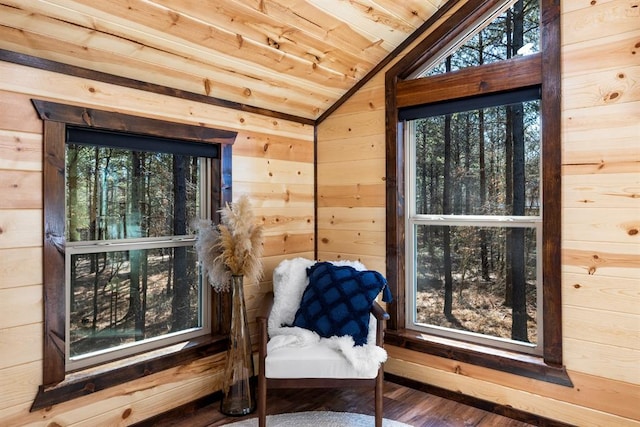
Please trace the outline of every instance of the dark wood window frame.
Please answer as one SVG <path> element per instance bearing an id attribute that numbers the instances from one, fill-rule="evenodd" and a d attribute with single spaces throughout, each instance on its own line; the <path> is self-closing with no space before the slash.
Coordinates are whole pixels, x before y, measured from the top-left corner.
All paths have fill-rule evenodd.
<path id="1" fill-rule="evenodd" d="M 385 76 L 386 122 L 386 157 L 387 250 L 386 257 L 388 282 L 397 299 L 387 307 L 391 318 L 387 324 L 385 343 L 421 352 L 570 387 L 573 385 L 562 363 L 561 272 L 561 178 L 560 31 L 560 8 L 558 0 L 541 0 L 541 53 L 457 72 L 465 76 L 467 85 L 449 86 L 445 90 L 432 84 L 439 79 L 409 79 L 428 59 L 462 36 L 464 31 L 499 5 L 502 0 L 492 0 L 484 2 L 470 1 L 464 4 L 413 49 L 388 70 Z M 543 356 L 539 357 L 451 339 L 446 339 L 407 329 L 405 323 L 405 199 L 405 151 L 402 125 L 397 118 L 400 108 L 448 99 L 453 92 L 461 98 L 492 93 L 540 84 L 541 94 L 543 177 L 543 301 Z M 504 78 L 490 79 L 491 73 L 497 73 Z M 442 75 L 440 83 L 447 80 L 448 76 Z"/>
<path id="2" fill-rule="evenodd" d="M 72 373 L 65 373 L 65 271 L 64 267 L 65 235 L 65 145 L 67 125 L 106 130 L 114 130 L 144 135 L 220 145 L 220 157 L 213 160 L 213 173 L 219 177 L 220 185 L 211 189 L 212 217 L 216 217 L 219 208 L 231 200 L 231 151 L 237 132 L 171 122 L 39 100 L 31 100 L 43 123 L 44 160 L 43 171 L 43 204 L 44 226 L 43 259 L 44 342 L 43 347 L 43 380 L 30 411 L 37 410 L 127 382 L 141 377 L 193 361 L 200 358 L 225 351 L 228 345 L 229 295 L 212 293 L 211 310 L 211 334 L 183 343 L 129 357 L 124 359 Z"/>

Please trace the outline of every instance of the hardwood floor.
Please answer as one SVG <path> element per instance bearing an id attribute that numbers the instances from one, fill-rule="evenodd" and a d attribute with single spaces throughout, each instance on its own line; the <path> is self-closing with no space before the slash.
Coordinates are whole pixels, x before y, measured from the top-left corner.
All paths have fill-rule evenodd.
<path id="1" fill-rule="evenodd" d="M 384 410 L 385 418 L 400 421 L 416 427 L 526 427 L 532 425 L 421 391 L 385 381 L 384 392 Z M 318 410 L 354 412 L 373 415 L 373 394 L 372 390 L 350 389 L 307 389 L 303 390 L 270 390 L 267 406 L 268 414 Z M 140 426 L 167 427 L 209 427 L 220 426 L 246 418 L 256 417 L 256 413 L 243 417 L 227 417 L 219 412 L 219 401 L 214 401 L 189 413 L 182 413 L 178 416 L 160 417 L 138 425 Z"/>

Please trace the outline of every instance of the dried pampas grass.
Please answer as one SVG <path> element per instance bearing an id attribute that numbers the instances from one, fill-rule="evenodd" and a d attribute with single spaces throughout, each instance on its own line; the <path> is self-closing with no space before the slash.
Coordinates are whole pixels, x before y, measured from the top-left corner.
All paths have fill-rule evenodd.
<path id="1" fill-rule="evenodd" d="M 217 226 L 208 220 L 199 220 L 193 225 L 197 231 L 197 237 L 195 246 L 199 259 L 206 269 L 209 282 L 217 292 L 229 290 L 232 275 L 243 275 L 247 281 L 256 282 L 262 277 L 262 263 L 261 259 L 263 247 L 262 243 L 263 231 L 262 224 L 256 224 L 249 200 L 247 196 L 242 196 L 232 205 L 227 204 L 221 211 L 221 223 Z"/>

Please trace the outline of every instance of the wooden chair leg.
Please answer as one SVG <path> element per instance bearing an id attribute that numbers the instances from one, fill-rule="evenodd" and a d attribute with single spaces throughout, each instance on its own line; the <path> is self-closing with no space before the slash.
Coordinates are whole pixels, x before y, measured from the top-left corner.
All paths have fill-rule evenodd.
<path id="1" fill-rule="evenodd" d="M 375 394 L 375 427 L 382 427 L 383 413 L 383 372 L 382 368 L 380 368 L 376 379 L 374 396 Z"/>
<path id="2" fill-rule="evenodd" d="M 267 397 L 266 388 L 266 379 L 264 374 L 260 373 L 258 380 L 258 427 L 266 427 L 266 401 Z"/>

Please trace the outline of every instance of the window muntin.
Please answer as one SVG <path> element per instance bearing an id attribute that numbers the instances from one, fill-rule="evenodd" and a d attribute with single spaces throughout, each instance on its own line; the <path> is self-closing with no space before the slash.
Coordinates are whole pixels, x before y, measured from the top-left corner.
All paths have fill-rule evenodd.
<path id="1" fill-rule="evenodd" d="M 505 105 L 490 105 L 503 98 L 490 96 L 468 101 L 468 105 L 482 105 L 479 109 L 466 110 L 464 102 L 455 101 L 453 109 L 445 103 L 423 111 L 447 111 L 443 114 L 410 120 L 405 123 L 408 173 L 407 182 L 407 255 L 407 328 L 523 352 L 541 354 L 542 296 L 541 266 L 542 220 L 540 181 L 541 172 L 540 111 L 539 101 L 529 99 L 534 91 L 521 91 L 522 102 Z"/>
<path id="2" fill-rule="evenodd" d="M 70 128 L 67 133 L 66 153 L 66 228 L 67 249 L 65 253 L 66 315 L 66 370 L 71 371 L 186 340 L 210 333 L 209 287 L 203 285 L 194 248 L 194 238 L 188 227 L 190 218 L 205 217 L 211 202 L 207 199 L 210 176 L 210 161 L 206 158 L 186 154 L 190 145 L 195 147 L 194 152 L 200 154 L 199 145 L 177 141 L 172 144 L 182 148 L 179 153 L 153 151 L 155 145 L 162 150 L 162 141 L 133 135 Z M 133 146 L 136 150 L 126 149 L 127 144 Z"/>

